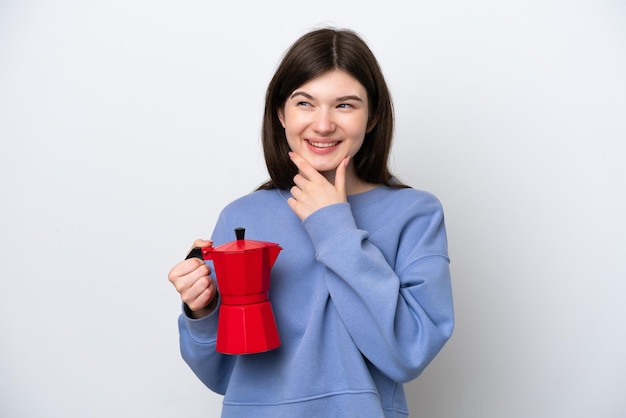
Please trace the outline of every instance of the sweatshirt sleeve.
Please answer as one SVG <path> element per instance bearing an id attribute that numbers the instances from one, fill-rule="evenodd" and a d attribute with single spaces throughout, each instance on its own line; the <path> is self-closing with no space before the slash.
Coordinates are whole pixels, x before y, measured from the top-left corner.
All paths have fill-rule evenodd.
<path id="1" fill-rule="evenodd" d="M 198 319 L 192 319 L 183 312 L 180 316 L 178 321 L 179 329 L 181 354 L 184 360 L 200 380 L 210 389 L 219 394 L 225 394 L 227 384 L 232 368 L 233 356 L 227 356 L 216 352 L 217 317 L 218 307 L 211 315 Z"/>
<path id="2" fill-rule="evenodd" d="M 221 301 L 218 299 L 218 304 L 212 313 L 200 319 L 192 319 L 186 314 L 184 304 L 183 311 L 178 320 L 179 338 L 181 356 L 198 378 L 210 389 L 219 394 L 225 394 L 235 361 L 234 357 L 216 352 L 218 315 Z M 228 232 L 224 225 L 224 213 L 222 212 L 211 238 L 216 242 L 223 242 L 228 239 Z M 207 262 L 213 271 L 212 260 Z M 215 281 L 214 271 L 211 275 Z"/>
<path id="3" fill-rule="evenodd" d="M 436 355 L 450 337 L 453 329 L 453 309 L 446 235 L 442 208 L 438 200 L 432 197 L 417 202 L 389 221 L 394 232 L 387 234 L 375 230 L 376 240 L 367 232 L 358 228 L 348 203 L 337 204 L 320 209 L 304 220 L 304 225 L 315 247 L 315 258 L 327 267 L 326 280 L 331 298 L 346 328 L 362 354 L 381 372 L 397 382 L 407 382 L 417 377 Z M 384 246 L 394 247 L 382 252 Z"/>

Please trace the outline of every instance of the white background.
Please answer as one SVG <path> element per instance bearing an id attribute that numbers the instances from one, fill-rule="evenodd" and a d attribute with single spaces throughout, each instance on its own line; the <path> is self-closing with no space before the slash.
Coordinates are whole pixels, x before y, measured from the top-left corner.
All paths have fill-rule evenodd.
<path id="1" fill-rule="evenodd" d="M 446 210 L 458 326 L 452 339 L 422 376 L 406 387 L 414 416 L 424 418 L 617 418 L 626 416 L 626 283 L 626 157 L 626 4 L 618 0 L 422 1 L 239 2 L 124 0 L 0 0 L 0 274 L 0 417 L 82 418 L 87 417 L 219 417 L 221 399 L 204 388 L 179 357 L 177 335 L 178 296 L 165 276 L 197 237 L 208 237 L 221 207 L 253 189 L 267 178 L 258 137 L 265 89 L 284 50 L 305 31 L 328 24 L 351 28 L 363 35 L 381 62 L 395 100 L 398 120 L 391 167 L 401 180 L 438 195 Z"/>

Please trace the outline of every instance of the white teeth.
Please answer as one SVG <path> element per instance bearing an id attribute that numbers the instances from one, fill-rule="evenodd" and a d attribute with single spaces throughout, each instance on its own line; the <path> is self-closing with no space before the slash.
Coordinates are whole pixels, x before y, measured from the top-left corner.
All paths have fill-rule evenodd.
<path id="1" fill-rule="evenodd" d="M 312 146 L 322 148 L 332 147 L 336 145 L 337 145 L 338 142 L 309 142 Z"/>

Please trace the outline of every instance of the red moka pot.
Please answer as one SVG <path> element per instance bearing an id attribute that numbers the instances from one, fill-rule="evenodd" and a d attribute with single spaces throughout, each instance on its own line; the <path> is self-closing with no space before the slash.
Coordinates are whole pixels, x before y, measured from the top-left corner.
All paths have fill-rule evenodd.
<path id="1" fill-rule="evenodd" d="M 249 354 L 267 351 L 280 347 L 280 340 L 272 308 L 269 300 L 270 278 L 270 271 L 282 248 L 275 243 L 244 239 L 245 228 L 235 228 L 236 240 L 216 247 L 200 248 L 203 260 L 212 260 L 219 289 L 221 301 L 219 312 L 216 351 L 227 354 Z"/>

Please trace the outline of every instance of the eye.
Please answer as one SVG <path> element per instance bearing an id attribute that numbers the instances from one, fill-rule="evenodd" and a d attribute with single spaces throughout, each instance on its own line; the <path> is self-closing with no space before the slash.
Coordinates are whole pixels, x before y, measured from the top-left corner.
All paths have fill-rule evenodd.
<path id="1" fill-rule="evenodd" d="M 348 103 L 342 103 L 337 106 L 337 107 L 341 109 L 343 109 L 352 108 L 353 106 L 352 104 Z"/>
<path id="2" fill-rule="evenodd" d="M 296 106 L 301 107 L 307 107 L 312 105 L 308 102 L 304 101 L 301 101 L 296 103 Z"/>

